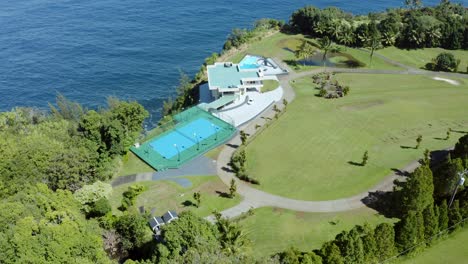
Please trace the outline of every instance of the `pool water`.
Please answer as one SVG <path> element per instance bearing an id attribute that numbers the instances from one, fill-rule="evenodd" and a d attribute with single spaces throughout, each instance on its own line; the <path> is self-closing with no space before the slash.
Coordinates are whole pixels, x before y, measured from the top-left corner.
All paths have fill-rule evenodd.
<path id="1" fill-rule="evenodd" d="M 187 149 L 197 144 L 202 144 L 203 141 L 216 133 L 220 128 L 205 118 L 199 118 L 181 127 L 176 129 L 165 135 L 153 141 L 149 144 L 153 149 L 165 158 L 169 159 L 179 154 L 177 152 L 182 152 Z"/>
<path id="2" fill-rule="evenodd" d="M 263 59 L 261 58 L 256 56 L 246 55 L 239 64 L 240 69 L 256 69 L 260 67 L 259 63 L 258 65 L 258 60 Z"/>

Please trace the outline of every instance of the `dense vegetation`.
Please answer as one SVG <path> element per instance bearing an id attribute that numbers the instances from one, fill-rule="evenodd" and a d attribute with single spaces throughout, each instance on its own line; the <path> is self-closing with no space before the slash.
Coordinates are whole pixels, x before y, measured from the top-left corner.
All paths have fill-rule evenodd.
<path id="1" fill-rule="evenodd" d="M 403 48 L 441 47 L 447 49 L 468 49 L 468 11 L 460 4 L 454 4 L 446 0 L 436 7 L 413 8 L 409 9 L 395 9 L 380 13 L 373 13 L 367 16 L 354 16 L 334 7 L 322 9 L 311 6 L 304 7 L 294 12 L 291 17 L 290 24 L 291 30 L 319 38 L 326 37 L 337 43 L 354 47 L 367 47 L 372 49 L 382 46 L 395 46 Z"/>
<path id="2" fill-rule="evenodd" d="M 9 112 L 0 113 L 0 168 L 1 225 L 0 232 L 0 263 L 103 263 L 110 262 L 102 246 L 101 230 L 96 220 L 86 220 L 85 215 L 89 218 L 103 216 L 111 210 L 107 199 L 112 187 L 96 181 L 104 181 L 109 179 L 118 165 L 120 155 L 125 154 L 140 134 L 143 121 L 149 113 L 137 102 L 125 102 L 109 98 L 109 108 L 97 111 L 85 109 L 59 95 L 56 106 L 51 106 L 51 113 L 32 108 L 16 108 Z"/>

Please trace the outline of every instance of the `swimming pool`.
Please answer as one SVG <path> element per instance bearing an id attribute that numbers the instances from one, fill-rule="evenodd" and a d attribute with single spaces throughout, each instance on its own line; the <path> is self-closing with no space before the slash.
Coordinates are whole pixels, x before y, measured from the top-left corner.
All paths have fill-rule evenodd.
<path id="1" fill-rule="evenodd" d="M 205 118 L 199 118 L 183 126 L 178 128 L 163 136 L 149 143 L 153 150 L 157 152 L 166 159 L 169 159 L 197 144 L 202 144 L 205 139 L 213 135 L 219 131 L 220 127 L 214 124 Z"/>
<path id="2" fill-rule="evenodd" d="M 258 60 L 263 59 L 261 58 L 256 56 L 246 55 L 239 64 L 239 68 L 242 69 L 256 69 L 260 67 L 259 63 L 258 65 Z"/>

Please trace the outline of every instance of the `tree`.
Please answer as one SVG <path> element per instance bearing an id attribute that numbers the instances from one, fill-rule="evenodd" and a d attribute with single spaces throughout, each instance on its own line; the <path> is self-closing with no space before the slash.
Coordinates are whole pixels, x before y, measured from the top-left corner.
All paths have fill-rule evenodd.
<path id="1" fill-rule="evenodd" d="M 234 198 L 237 190 L 237 186 L 235 180 L 233 179 L 231 179 L 229 191 L 229 196 L 230 198 Z"/>
<path id="2" fill-rule="evenodd" d="M 459 228 L 461 226 L 460 224 L 463 218 L 462 217 L 461 212 L 460 214 L 459 200 L 455 200 L 452 205 L 448 210 L 449 226 L 451 230 L 455 230 Z"/>
<path id="3" fill-rule="evenodd" d="M 395 233 L 394 229 L 390 224 L 386 223 L 380 223 L 375 229 L 374 233 L 377 250 L 376 251 L 376 255 L 378 262 L 382 262 L 387 259 L 394 256 L 397 251 L 395 247 Z"/>
<path id="4" fill-rule="evenodd" d="M 441 71 L 450 72 L 455 71 L 455 70 L 457 66 L 457 61 L 452 53 L 444 52 L 442 53 L 441 53 L 435 58 L 433 62 L 433 66 L 435 71 Z"/>
<path id="5" fill-rule="evenodd" d="M 453 157 L 462 159 L 465 163 L 467 168 L 468 166 L 468 134 L 460 138 L 459 139 L 457 143 L 455 145 L 453 152 Z"/>
<path id="6" fill-rule="evenodd" d="M 196 203 L 195 204 L 197 208 L 200 206 L 201 200 L 201 193 L 199 192 L 194 192 L 193 195 L 193 197 Z"/>
<path id="7" fill-rule="evenodd" d="M 430 205 L 423 210 L 424 228 L 425 226 L 424 236 L 425 240 L 429 243 L 432 243 L 432 237 L 436 235 L 438 233 L 439 229 L 439 225 L 438 221 L 439 221 L 438 217 L 435 213 L 434 210 L 434 206 Z"/>
<path id="8" fill-rule="evenodd" d="M 450 196 L 453 192 L 453 190 L 457 187 L 459 180 L 458 172 L 463 171 L 464 166 L 463 165 L 463 160 L 459 158 L 452 159 L 450 153 L 447 158 L 437 166 L 438 167 L 433 168 L 434 172 L 434 179 L 435 193 L 434 193 L 436 197 L 446 197 Z"/>
<path id="9" fill-rule="evenodd" d="M 421 212 L 415 211 L 410 211 L 403 218 L 396 226 L 396 242 L 400 252 L 404 251 L 408 253 L 414 251 L 420 243 L 424 242 L 424 223 L 423 218 Z"/>
<path id="10" fill-rule="evenodd" d="M 126 212 L 116 220 L 115 224 L 115 229 L 118 234 L 122 237 L 122 245 L 123 249 L 130 252 L 139 248 L 143 246 L 146 242 L 151 241 L 152 237 L 149 231 L 147 221 L 145 216 L 135 212 L 135 213 Z"/>
<path id="11" fill-rule="evenodd" d="M 92 217 L 90 218 L 97 217 L 101 217 L 112 211 L 112 208 L 108 200 L 104 197 L 101 198 L 92 204 L 91 209 L 90 208 L 88 215 L 87 213 L 87 217 Z"/>
<path id="12" fill-rule="evenodd" d="M 315 50 L 315 49 L 308 40 L 303 40 L 302 43 L 298 49 L 298 50 L 295 51 L 295 55 L 297 59 L 303 60 L 303 65 L 305 65 L 305 60 L 311 56 L 312 56 Z"/>
<path id="13" fill-rule="evenodd" d="M 417 140 L 416 138 L 417 145 L 416 143 L 415 149 L 418 149 L 421 143 L 423 138 L 422 139 L 422 135 L 418 135 Z"/>
<path id="14" fill-rule="evenodd" d="M 446 133 L 446 136 L 445 140 L 448 140 L 450 137 L 451 133 L 451 129 L 449 128 Z"/>
<path id="15" fill-rule="evenodd" d="M 3 200 L 0 206 L 0 253 L 0 263 L 74 263 L 78 262 L 85 263 L 110 263 L 102 247 L 101 231 L 96 221 L 86 221 L 84 217 L 80 212 L 80 206 L 69 191 L 59 190 L 53 192 L 45 184 L 23 185 L 22 191 Z"/>
<path id="16" fill-rule="evenodd" d="M 211 250 L 220 249 L 220 245 L 217 239 L 219 235 L 215 225 L 213 225 L 207 221 L 194 215 L 191 211 L 181 212 L 177 221 L 173 221 L 170 225 L 166 225 L 162 227 L 161 238 L 162 243 L 159 244 L 157 250 L 159 259 L 173 259 L 184 254 L 191 249 L 201 252 L 207 252 L 207 250 Z"/>
<path id="17" fill-rule="evenodd" d="M 357 227 L 354 227 L 350 232 L 344 231 L 336 236 L 335 241 L 336 244 L 339 248 L 345 262 L 346 263 L 364 263 L 364 245 Z"/>
<path id="18" fill-rule="evenodd" d="M 364 42 L 365 46 L 366 47 L 370 49 L 370 65 L 372 65 L 372 58 L 373 60 L 374 51 L 382 47 L 381 42 L 382 37 L 377 27 L 377 23 L 373 20 L 368 26 L 367 35 Z"/>
<path id="19" fill-rule="evenodd" d="M 448 227 L 449 222 L 448 215 L 448 208 L 446 200 L 443 200 L 438 208 L 439 214 L 439 231 L 441 232 L 445 232 Z"/>
<path id="20" fill-rule="evenodd" d="M 368 151 L 366 150 L 363 155 L 361 165 L 364 166 L 367 164 L 369 158 L 368 153 Z"/>
<path id="21" fill-rule="evenodd" d="M 405 214 L 408 212 L 413 211 L 421 212 L 428 206 L 432 205 L 434 201 L 433 197 L 434 187 L 432 171 L 430 169 L 427 165 L 422 165 L 416 169 L 413 173 L 411 173 L 404 185 L 401 191 L 401 201 L 402 213 Z"/>
<path id="22" fill-rule="evenodd" d="M 238 225 L 226 218 L 223 218 L 220 213 L 216 212 L 214 213 L 216 220 L 216 224 L 218 231 L 220 235 L 219 238 L 221 249 L 229 255 L 241 255 L 245 248 L 249 242 L 242 230 L 242 228 Z"/>
<path id="23" fill-rule="evenodd" d="M 322 258 L 323 262 L 323 264 L 344 264 L 345 262 L 341 254 L 340 249 L 334 242 L 327 242 L 322 245 L 322 246 L 319 253 Z"/>
<path id="24" fill-rule="evenodd" d="M 244 145 L 246 144 L 247 140 L 247 133 L 246 135 L 245 131 L 241 130 L 240 133 L 241 144 Z"/>
<path id="25" fill-rule="evenodd" d="M 431 156 L 430 152 L 431 153 L 429 149 L 425 149 L 424 154 L 424 156 L 422 164 L 425 165 L 429 166 L 430 164 Z"/>
<path id="26" fill-rule="evenodd" d="M 139 184 L 136 184 L 129 186 L 127 190 L 122 194 L 122 203 L 120 207 L 118 208 L 122 211 L 126 210 L 131 206 L 133 206 L 138 195 L 145 191 L 147 188 L 146 186 Z"/>
<path id="27" fill-rule="evenodd" d="M 325 68 L 325 64 L 328 52 L 329 53 L 336 53 L 340 51 L 341 50 L 339 46 L 335 45 L 331 39 L 327 36 L 326 36 L 318 40 L 319 47 L 321 50 L 323 54 L 322 59 L 323 65 Z"/>
<path id="28" fill-rule="evenodd" d="M 377 242 L 376 242 L 374 229 L 369 224 L 365 223 L 363 227 L 358 226 L 358 229 L 360 229 L 361 237 L 363 245 L 364 251 L 364 263 L 376 263 L 377 259 Z"/>

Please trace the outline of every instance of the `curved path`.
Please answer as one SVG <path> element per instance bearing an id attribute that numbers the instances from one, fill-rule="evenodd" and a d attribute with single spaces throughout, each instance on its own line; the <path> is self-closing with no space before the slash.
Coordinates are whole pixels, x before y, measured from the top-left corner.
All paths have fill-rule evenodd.
<path id="1" fill-rule="evenodd" d="M 292 199 L 272 194 L 256 189 L 249 184 L 238 179 L 230 169 L 229 163 L 232 155 L 236 149 L 241 143 L 239 134 L 237 135 L 227 143 L 219 155 L 217 162 L 217 174 L 228 187 L 232 179 L 236 180 L 237 189 L 237 193 L 243 197 L 243 201 L 238 205 L 220 212 L 225 217 L 230 218 L 238 216 L 248 211 L 253 208 L 266 207 L 275 207 L 306 212 L 335 212 L 352 210 L 365 206 L 363 199 L 367 197 L 371 192 L 382 191 L 392 191 L 395 180 L 405 178 L 396 173 L 389 175 L 380 183 L 369 190 L 351 197 L 341 199 L 325 201 L 308 201 Z M 323 68 L 297 73 L 293 71 L 280 60 L 275 58 L 275 61 L 283 68 L 288 69 L 290 75 L 280 76 L 280 83 L 284 90 L 283 98 L 290 102 L 294 100 L 295 96 L 294 90 L 290 85 L 290 81 L 322 72 L 375 74 L 399 74 L 414 75 L 441 76 L 464 78 L 468 78 L 468 75 L 453 73 L 445 73 L 433 72 L 406 67 L 402 70 L 385 70 L 363 69 L 335 68 Z M 272 106 L 265 110 L 263 114 L 240 128 L 250 135 L 254 134 L 256 125 L 264 125 L 267 119 L 274 117 L 275 113 Z M 403 172 L 411 172 L 419 166 L 418 162 L 414 161 L 401 170 Z M 281 102 L 277 102 L 277 107 L 281 109 L 283 106 Z M 213 216 L 208 216 L 207 220 L 214 221 Z"/>

